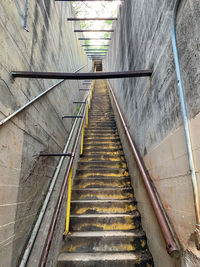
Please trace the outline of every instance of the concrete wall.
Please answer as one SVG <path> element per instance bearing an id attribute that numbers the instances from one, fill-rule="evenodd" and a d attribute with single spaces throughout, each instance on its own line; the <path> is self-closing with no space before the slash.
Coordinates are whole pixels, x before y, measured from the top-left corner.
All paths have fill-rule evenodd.
<path id="1" fill-rule="evenodd" d="M 83 99 L 78 90 L 80 83 L 75 81 L 66 81 L 46 95 L 4 125 L 0 127 L 0 260 L 0 266 L 16 266 L 22 253 L 36 219 L 38 211 L 41 206 L 58 160 L 57 158 L 39 158 L 38 153 L 43 152 L 61 152 L 72 124 L 71 120 L 61 120 L 62 114 L 74 114 L 77 108 L 71 101 Z M 53 1 L 41 0 L 29 1 L 27 32 L 23 29 L 25 10 L 25 1 L 12 0 L 0 2 L 0 116 L 0 120 L 4 118 L 57 82 L 56 80 L 10 79 L 10 70 L 39 71 L 54 71 L 73 72 L 87 63 L 86 57 L 74 32 L 74 23 L 67 22 L 67 18 L 73 15 L 70 3 L 63 2 L 57 3 Z M 88 66 L 83 70 L 88 72 Z"/>
<path id="2" fill-rule="evenodd" d="M 126 70 L 153 69 L 153 76 L 149 78 L 115 80 L 111 82 L 123 114 L 133 139 L 159 194 L 168 216 L 184 251 L 190 251 L 190 253 L 184 253 L 183 263 L 187 266 L 197 266 L 191 264 L 199 264 L 199 253 L 194 249 L 193 235 L 195 224 L 194 204 L 191 179 L 189 171 L 185 141 L 183 129 L 172 48 L 170 31 L 171 27 L 172 12 L 174 1 L 166 0 L 135 1 L 127 0 L 120 9 L 119 18 L 114 27 L 115 31 L 113 35 L 108 56 L 105 62 L 105 68 L 110 71 Z M 198 0 L 188 1 L 183 0 L 179 10 L 177 21 L 177 36 L 183 82 L 192 139 L 192 144 L 198 178 L 199 176 L 199 154 L 200 142 L 198 137 L 200 129 L 200 92 L 199 73 L 200 51 L 199 47 L 200 33 L 198 26 L 200 22 L 200 4 Z M 165 262 L 165 266 L 173 266 L 177 264 L 166 254 L 164 242 L 157 242 L 161 239 L 159 230 L 152 217 L 148 199 L 145 195 L 143 184 L 135 175 L 133 161 L 128 153 L 128 147 L 124 140 L 124 148 L 127 155 L 127 159 L 133 178 L 138 205 L 143 217 L 143 224 L 149 238 L 149 244 L 157 267 Z M 198 255 L 190 261 L 191 253 Z"/>

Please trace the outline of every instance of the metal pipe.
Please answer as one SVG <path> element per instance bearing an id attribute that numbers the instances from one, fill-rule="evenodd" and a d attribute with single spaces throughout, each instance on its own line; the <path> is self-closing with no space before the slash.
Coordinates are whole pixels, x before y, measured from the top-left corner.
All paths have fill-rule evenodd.
<path id="1" fill-rule="evenodd" d="M 70 115 L 66 115 L 61 117 L 63 118 L 61 119 L 68 118 L 73 118 L 71 119 L 76 118 L 82 118 L 84 116 L 76 116 Z"/>
<path id="2" fill-rule="evenodd" d="M 142 77 L 152 76 L 152 70 L 136 70 L 138 71 L 134 71 L 114 72 L 109 72 L 89 73 L 66 73 L 46 72 L 36 72 L 16 71 L 12 71 L 11 73 L 14 79 L 15 78 L 35 78 L 40 79 L 38 78 L 47 79 L 67 79 L 72 80 L 101 79 L 110 79 L 115 78 L 113 79 L 121 78 Z"/>
<path id="3" fill-rule="evenodd" d="M 54 189 L 55 183 L 56 185 L 57 178 L 63 163 L 65 157 L 63 156 L 62 155 L 58 164 L 50 185 L 41 210 L 38 217 L 29 239 L 28 244 L 26 248 L 19 267 L 25 267 L 27 262 L 32 248 L 39 230 L 40 226 L 42 221 L 49 202 L 51 196 Z M 70 144 L 74 131 L 78 121 L 80 120 L 76 119 L 74 122 L 68 138 L 66 144 L 64 148 L 63 153 L 66 153 Z M 82 104 L 78 114 L 82 114 L 81 113 L 83 109 L 83 105 Z"/>
<path id="4" fill-rule="evenodd" d="M 103 1 L 101 2 L 106 1 L 110 1 L 108 2 L 116 1 L 121 2 L 125 0 L 53 0 L 56 2 L 73 2 L 71 1 L 76 2 L 82 2 L 86 1 L 86 2 L 90 1 L 95 2 L 96 1 L 100 2 Z"/>
<path id="5" fill-rule="evenodd" d="M 48 156 L 62 156 L 66 157 L 66 156 L 70 157 L 73 155 L 70 153 L 42 153 L 38 155 L 43 157 Z"/>
<path id="6" fill-rule="evenodd" d="M 105 49 L 102 49 L 98 48 L 100 49 L 96 48 L 97 49 L 93 48 L 95 49 L 85 49 L 86 52 L 90 51 L 101 52 L 107 52 L 109 50 Z"/>
<path id="7" fill-rule="evenodd" d="M 103 30 L 100 29 L 98 30 L 74 30 L 74 32 L 82 33 L 83 32 L 114 32 L 114 30 L 110 29 L 112 30 L 108 30 L 102 29 Z"/>
<path id="8" fill-rule="evenodd" d="M 72 166 L 76 150 L 78 145 L 80 134 L 82 130 L 82 126 L 83 124 L 86 111 L 85 105 L 84 110 L 83 117 L 81 121 L 78 133 L 76 137 L 75 143 L 73 147 L 72 153 L 72 157 L 71 157 L 69 162 L 67 171 L 65 177 L 60 194 L 55 210 L 55 212 L 51 223 L 50 232 L 49 230 L 47 241 L 46 241 L 44 250 L 42 258 L 41 257 L 40 267 L 44 267 L 46 264 L 47 259 L 50 247 L 52 242 L 53 236 L 58 218 L 58 217 L 62 202 L 65 192 L 68 181 L 69 174 Z"/>
<path id="9" fill-rule="evenodd" d="M 101 47 L 101 46 L 105 47 L 103 46 L 107 47 L 111 45 L 104 44 L 98 45 L 87 44 L 89 45 L 82 45 L 83 47 L 87 46 L 85 47 L 94 46 Z"/>
<path id="10" fill-rule="evenodd" d="M 98 18 L 69 18 L 66 20 L 71 21 L 86 21 L 90 20 L 94 21 L 101 20 L 105 21 L 106 20 L 113 20 L 113 21 L 118 19 L 116 18 L 100 18 L 96 17 Z"/>
<path id="11" fill-rule="evenodd" d="M 145 171 L 142 163 L 137 152 L 134 144 L 131 137 L 121 112 L 115 96 L 112 88 L 109 81 L 107 81 L 113 99 L 120 118 L 122 124 L 129 142 L 132 151 L 139 169 L 146 189 L 152 205 L 159 224 L 165 240 L 168 253 L 172 256 L 174 257 L 178 257 L 179 255 L 179 250 L 177 246 L 170 228 L 163 212 L 156 194 L 155 193 L 154 189 Z"/>
<path id="12" fill-rule="evenodd" d="M 111 38 L 78 38 L 78 40 L 111 40 Z"/>
<path id="13" fill-rule="evenodd" d="M 25 5 L 25 13 L 24 20 L 24 24 L 23 28 L 28 32 L 29 32 L 27 28 L 27 24 L 28 14 L 28 0 L 26 0 Z"/>
<path id="14" fill-rule="evenodd" d="M 181 73 L 179 60 L 177 44 L 176 37 L 176 25 L 175 27 L 178 9 L 181 2 L 181 0 L 177 0 L 174 7 L 172 19 L 171 34 L 173 49 L 176 72 L 178 83 L 179 94 L 181 106 L 181 111 L 183 120 L 184 130 L 186 142 L 188 158 L 190 170 L 193 189 L 194 199 L 194 203 L 196 218 L 195 240 L 196 244 L 198 250 L 200 250 L 200 202 L 199 195 L 198 182 L 196 174 L 194 161 L 192 152 L 191 137 L 190 135 L 188 121 L 186 107 L 183 90 Z"/>
<path id="15" fill-rule="evenodd" d="M 46 94 L 56 87 L 63 82 L 64 82 L 64 79 L 63 79 L 44 91 L 45 92 L 43 92 L 34 98 L 30 101 L 14 112 L 10 114 L 10 115 L 0 121 L 0 126 L 1 126 L 11 119 L 15 116 L 17 115 L 26 108 L 32 104 L 37 100 L 42 97 L 42 96 Z M 88 65 L 87 63 L 86 65 L 82 66 L 82 67 L 75 71 L 75 73 L 79 71 L 84 68 L 84 67 Z"/>
<path id="16" fill-rule="evenodd" d="M 73 102 L 73 104 L 86 104 L 86 100 L 85 102 L 81 101 L 75 101 L 77 102 Z"/>

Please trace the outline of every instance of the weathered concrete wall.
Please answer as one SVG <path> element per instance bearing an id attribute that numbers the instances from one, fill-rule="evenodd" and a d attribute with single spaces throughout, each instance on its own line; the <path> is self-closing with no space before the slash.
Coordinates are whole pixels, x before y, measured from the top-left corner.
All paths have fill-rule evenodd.
<path id="1" fill-rule="evenodd" d="M 169 0 L 161 1 L 156 0 L 146 1 L 135 1 L 127 0 L 120 9 L 119 18 L 114 27 L 116 32 L 113 34 L 108 56 L 105 63 L 105 68 L 110 71 L 119 70 L 153 69 L 153 75 L 151 79 L 145 78 L 113 80 L 112 84 L 121 109 L 139 153 L 143 159 L 174 228 L 178 238 L 184 250 L 191 250 L 191 242 L 195 226 L 195 217 L 192 187 L 188 164 L 184 133 L 183 129 L 174 63 L 171 40 L 171 24 L 174 1 Z M 199 48 L 200 32 L 198 28 L 200 21 L 200 4 L 198 0 L 190 1 L 183 0 L 179 10 L 177 21 L 177 36 L 184 90 L 186 100 L 192 138 L 193 152 L 195 157 L 196 169 L 199 178 L 199 154 L 200 142 L 198 136 L 200 128 L 200 95 L 199 70 L 200 52 Z M 143 216 L 143 224 L 149 238 L 150 247 L 155 260 L 156 266 L 161 266 L 160 255 L 164 257 L 166 266 L 174 266 L 174 262 L 165 253 L 164 243 L 161 242 L 163 248 L 157 249 L 160 238 L 151 215 L 151 210 L 148 203 L 148 198 L 144 197 L 145 192 L 141 181 L 133 178 L 139 208 Z M 130 170 L 133 162 L 131 157 L 127 158 Z M 189 253 L 185 253 L 184 261 L 186 265 Z M 128 152 L 128 147 L 124 140 L 124 149 Z M 134 170 L 131 175 L 135 177 Z M 192 252 L 198 254 L 193 248 Z"/>
<path id="2" fill-rule="evenodd" d="M 66 81 L 46 95 L 4 125 L 0 127 L 0 260 L 0 266 L 17 266 L 21 254 L 27 241 L 38 212 L 44 198 L 58 159 L 54 158 L 39 158 L 38 153 L 43 152 L 62 152 L 69 131 L 71 127 L 71 120 L 62 120 L 62 114 L 74 114 L 77 108 L 71 101 L 82 99 L 84 95 L 79 95 L 79 82 L 73 81 Z M 41 0 L 29 1 L 28 20 L 28 32 L 23 29 L 25 6 L 25 1 L 10 0 L 0 2 L 0 118 L 1 120 L 58 81 L 44 80 L 21 79 L 11 80 L 10 75 L 10 70 L 51 71 L 58 71 L 73 72 L 88 63 L 86 57 L 74 32 L 74 24 L 67 22 L 67 18 L 72 16 L 72 8 L 70 3 L 57 3 L 53 1 Z M 83 70 L 88 72 L 88 66 Z"/>

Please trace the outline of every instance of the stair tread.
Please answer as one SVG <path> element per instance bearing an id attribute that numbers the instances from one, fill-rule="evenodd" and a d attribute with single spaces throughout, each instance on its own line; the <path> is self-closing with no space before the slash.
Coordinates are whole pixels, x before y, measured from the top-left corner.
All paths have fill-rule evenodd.
<path id="1" fill-rule="evenodd" d="M 132 260 L 136 261 L 139 259 L 144 260 L 142 259 L 148 258 L 152 258 L 151 254 L 147 251 L 143 251 L 141 252 L 125 252 L 127 253 L 111 252 L 112 253 L 103 252 L 97 253 L 99 252 L 91 253 L 61 253 L 58 258 L 58 261 L 80 261 L 84 262 L 89 261 L 114 261 L 112 260 L 123 261 Z"/>
<path id="2" fill-rule="evenodd" d="M 81 215 L 73 214 L 72 213 L 71 218 L 119 218 L 128 217 L 126 218 L 136 217 L 140 216 L 139 212 L 136 210 L 131 214 L 79 214 Z"/>
<path id="3" fill-rule="evenodd" d="M 122 202 L 126 203 L 130 203 L 134 201 L 136 199 L 134 198 L 132 199 L 127 199 L 121 200 L 113 199 L 109 199 L 101 200 L 103 199 L 97 200 L 71 200 L 72 204 L 73 202 L 76 203 L 92 203 L 90 202 L 94 203 L 98 203 L 102 202 L 102 203 L 106 202 L 104 203 L 120 202 L 120 203 Z"/>
<path id="4" fill-rule="evenodd" d="M 90 176 L 84 177 L 80 176 L 75 178 L 75 180 L 78 179 L 86 180 L 93 179 L 99 180 L 106 179 L 104 180 L 108 179 L 106 180 L 114 179 L 112 180 L 117 179 L 122 179 L 129 178 L 129 176 L 101 176 L 93 175 L 95 176 Z M 111 186 L 110 188 L 112 188 Z M 126 188 L 127 190 L 127 187 Z"/>
<path id="5" fill-rule="evenodd" d="M 120 188 L 116 187 L 112 187 L 102 188 L 103 191 L 108 191 L 106 190 L 110 191 L 109 190 L 115 191 L 113 190 L 117 191 L 117 190 L 121 191 L 125 189 L 126 190 L 133 190 L 132 187 L 128 186 L 130 187 Z M 78 189 L 72 189 L 72 191 L 96 191 L 94 190 L 98 191 L 101 189 L 99 188 L 89 188 L 83 189 L 85 188 L 81 189 L 82 188 Z"/>
<path id="6" fill-rule="evenodd" d="M 138 230 L 130 231 L 92 231 L 78 232 L 80 231 L 70 233 L 68 236 L 71 237 L 117 237 L 121 236 L 126 237 L 132 236 L 130 237 L 136 237 L 145 235 L 144 231 L 140 229 L 136 229 Z"/>

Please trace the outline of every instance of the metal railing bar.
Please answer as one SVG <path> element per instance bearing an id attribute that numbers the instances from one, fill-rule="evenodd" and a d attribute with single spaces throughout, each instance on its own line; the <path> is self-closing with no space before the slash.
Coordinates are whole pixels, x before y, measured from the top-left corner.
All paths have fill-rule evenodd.
<path id="1" fill-rule="evenodd" d="M 62 156 L 67 157 L 65 156 L 70 157 L 73 155 L 70 153 L 42 153 L 38 155 L 41 157 L 42 155 L 42 157 L 49 156 Z"/>
<path id="2" fill-rule="evenodd" d="M 86 101 L 76 101 L 74 102 L 72 103 L 74 104 L 86 104 Z"/>
<path id="3" fill-rule="evenodd" d="M 84 122 L 84 118 L 86 113 L 86 106 L 85 104 L 83 115 L 83 117 L 79 126 L 79 128 L 78 132 L 76 136 L 75 144 L 74 144 L 72 152 L 72 156 L 70 158 L 65 177 L 60 194 L 55 210 L 52 221 L 49 233 L 48 234 L 48 238 L 47 238 L 43 253 L 40 263 L 40 267 L 44 267 L 46 264 L 47 259 L 49 251 L 52 241 L 56 225 L 58 219 L 59 213 L 62 203 L 63 198 L 64 196 L 68 181 L 69 174 L 71 169 L 76 151 L 78 144 L 80 135 L 82 131 L 82 126 Z M 87 102 L 87 100 L 89 96 L 89 94 L 86 99 Z"/>
<path id="4" fill-rule="evenodd" d="M 49 92 L 60 84 L 65 81 L 63 78 L 62 80 L 58 82 L 40 94 L 24 105 L 14 112 L 12 113 L 8 116 L 0 121 L 0 126 L 1 126 L 11 119 L 32 104 L 40 98 Z M 79 71 L 88 65 L 88 64 L 85 65 L 75 71 L 75 73 Z"/>
<path id="5" fill-rule="evenodd" d="M 14 78 L 34 78 L 39 79 L 37 78 L 46 79 L 59 79 L 64 78 L 62 79 L 77 80 L 88 80 L 94 79 L 92 80 L 101 79 L 110 79 L 127 78 L 140 77 L 144 77 L 151 76 L 152 74 L 152 70 L 137 70 L 135 71 L 130 71 L 112 72 L 108 72 L 88 73 L 67 73 L 47 72 L 37 72 L 17 71 L 12 71 L 11 74 Z"/>
<path id="6" fill-rule="evenodd" d="M 56 170 L 53 177 L 47 194 L 37 220 L 34 227 L 29 240 L 28 242 L 28 246 L 26 248 L 22 259 L 19 267 L 25 267 L 27 262 L 32 248 L 38 232 L 48 204 L 52 193 L 54 189 L 55 183 L 56 185 L 57 178 L 63 163 L 65 157 L 63 156 L 62 156 L 56 168 Z M 63 153 L 66 153 L 70 144 L 74 131 L 78 121 L 80 120 L 76 119 L 73 124 L 72 128 L 68 137 L 66 144 L 64 148 Z M 79 113 L 80 115 L 83 109 L 84 105 L 81 105 L 78 115 Z"/>
<path id="7" fill-rule="evenodd" d="M 84 21 L 93 20 L 95 21 L 100 20 L 104 21 L 107 20 L 114 21 L 118 20 L 117 17 L 104 17 L 106 18 L 100 17 L 102 18 L 98 17 L 93 18 L 91 17 L 87 17 L 81 18 L 75 17 L 77 18 L 67 18 L 68 21 Z"/>
<path id="8" fill-rule="evenodd" d="M 111 38 L 91 38 L 87 37 L 89 38 L 85 37 L 87 38 L 77 38 L 80 40 L 111 40 Z"/>
<path id="9" fill-rule="evenodd" d="M 125 122 L 116 98 L 110 83 L 111 82 L 107 81 L 111 95 L 113 99 L 118 113 L 122 124 L 129 142 L 130 146 L 134 156 L 142 178 L 153 208 L 159 224 L 165 240 L 167 246 L 167 250 L 170 255 L 174 257 L 178 257 L 179 255 L 179 250 L 178 248 L 172 232 L 165 217 L 164 213 L 161 207 L 160 203 L 152 185 L 146 173 L 142 163 L 136 149 L 129 132 Z"/>
<path id="10" fill-rule="evenodd" d="M 79 33 L 88 32 L 113 32 L 115 31 L 111 29 L 109 30 L 104 29 L 102 30 L 103 29 L 100 29 L 96 30 L 74 30 L 75 33 Z"/>
<path id="11" fill-rule="evenodd" d="M 84 116 L 75 116 L 71 115 L 73 116 L 69 115 L 64 115 L 66 116 L 62 116 L 62 119 L 67 118 L 82 118 Z"/>

